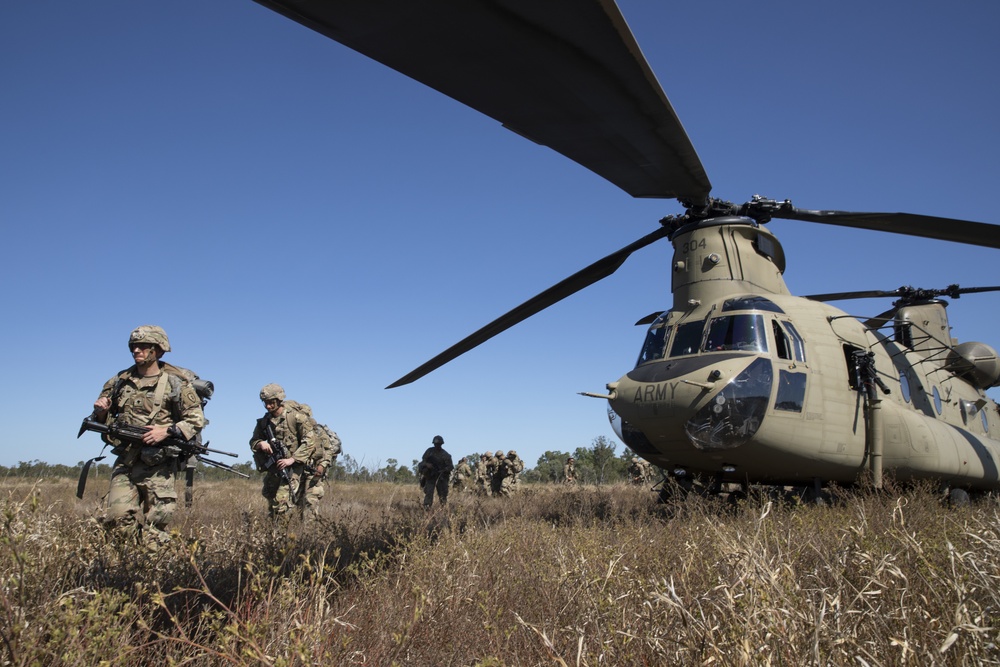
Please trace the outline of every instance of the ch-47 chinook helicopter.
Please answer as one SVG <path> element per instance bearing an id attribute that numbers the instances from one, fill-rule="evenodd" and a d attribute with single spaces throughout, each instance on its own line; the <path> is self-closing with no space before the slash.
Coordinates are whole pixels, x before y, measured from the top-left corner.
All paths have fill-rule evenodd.
<path id="1" fill-rule="evenodd" d="M 741 206 L 710 197 L 712 186 L 694 148 L 613 0 L 342 0 L 326 3 L 303 0 L 256 0 L 263 5 L 423 83 L 503 123 L 506 127 L 583 165 L 635 197 L 676 198 L 686 211 L 660 220 L 660 227 L 518 306 L 390 385 L 408 384 L 543 309 L 612 274 L 634 252 L 665 237 L 673 244 L 671 309 L 639 321 L 650 326 L 636 366 L 603 392 L 586 394 L 608 400 L 612 426 L 630 449 L 680 478 L 698 477 L 723 482 L 799 485 L 854 484 L 865 473 L 880 487 L 884 470 L 901 479 L 935 479 L 954 489 L 1000 489 L 1000 414 L 985 390 L 1000 383 L 1000 357 L 982 343 L 959 343 L 951 336 L 944 298 L 1000 287 L 903 289 L 793 297 L 783 279 L 785 259 L 780 242 L 762 225 L 778 217 L 1000 248 L 1000 225 L 910 214 L 802 210 L 788 202 L 755 197 Z M 863 321 L 825 302 L 862 297 L 895 298 L 891 310 Z"/>

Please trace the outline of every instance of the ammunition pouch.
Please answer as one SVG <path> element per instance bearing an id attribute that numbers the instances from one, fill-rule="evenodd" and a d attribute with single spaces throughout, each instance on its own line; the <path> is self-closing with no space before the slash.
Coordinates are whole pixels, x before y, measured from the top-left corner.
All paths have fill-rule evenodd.
<path id="1" fill-rule="evenodd" d="M 150 466 L 155 466 L 177 457 L 181 452 L 179 448 L 174 446 L 143 446 L 140 450 L 140 458 L 145 465 Z"/>

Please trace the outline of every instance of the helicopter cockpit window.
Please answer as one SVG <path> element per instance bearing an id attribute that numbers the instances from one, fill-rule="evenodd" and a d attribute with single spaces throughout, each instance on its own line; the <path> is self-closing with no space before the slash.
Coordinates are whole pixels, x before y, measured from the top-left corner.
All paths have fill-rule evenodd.
<path id="1" fill-rule="evenodd" d="M 706 352 L 721 351 L 766 352 L 767 348 L 763 316 L 751 314 L 744 314 L 716 318 L 711 321 L 704 348 Z"/>
<path id="2" fill-rule="evenodd" d="M 703 329 L 703 321 L 696 321 L 680 325 L 676 329 L 670 352 L 670 357 L 682 356 L 696 353 L 700 345 Z"/>
<path id="3" fill-rule="evenodd" d="M 758 310 L 779 313 L 783 314 L 784 312 L 777 304 L 764 297 L 752 295 L 728 299 L 723 303 L 722 312 L 741 310 Z"/>
<path id="4" fill-rule="evenodd" d="M 661 359 L 664 355 L 666 343 L 671 330 L 671 326 L 657 325 L 654 324 L 649 330 L 645 339 L 642 350 L 636 363 L 638 365 L 654 360 Z"/>

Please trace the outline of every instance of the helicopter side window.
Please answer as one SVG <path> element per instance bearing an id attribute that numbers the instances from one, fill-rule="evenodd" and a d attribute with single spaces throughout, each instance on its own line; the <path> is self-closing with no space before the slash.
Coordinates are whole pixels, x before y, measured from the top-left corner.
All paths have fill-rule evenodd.
<path id="1" fill-rule="evenodd" d="M 802 412 L 806 387 L 807 376 L 803 373 L 792 373 L 781 369 L 780 373 L 775 404 L 775 410 L 795 412 Z"/>
<path id="2" fill-rule="evenodd" d="M 663 358 L 667 340 L 672 327 L 660 325 L 655 325 L 649 329 L 636 365 Z"/>
<path id="3" fill-rule="evenodd" d="M 693 354 L 698 350 L 701 340 L 703 329 L 703 323 L 699 321 L 679 325 L 676 330 L 670 352 L 671 357 Z"/>
<path id="4" fill-rule="evenodd" d="M 704 349 L 706 351 L 721 351 L 766 352 L 767 348 L 763 317 L 755 314 L 744 314 L 716 318 L 711 322 Z"/>
<path id="5" fill-rule="evenodd" d="M 794 325 L 790 322 L 784 322 L 783 325 L 789 336 L 792 346 L 793 353 L 795 360 L 804 363 L 806 360 L 804 344 L 803 340 Z"/>
<path id="6" fill-rule="evenodd" d="M 754 246 L 757 251 L 758 252 L 776 263 L 775 258 L 775 249 L 773 240 L 759 233 L 754 240 Z"/>
<path id="7" fill-rule="evenodd" d="M 787 335 L 776 320 L 772 320 L 772 324 L 773 334 L 775 342 L 775 353 L 779 359 L 792 360 L 791 346 Z"/>

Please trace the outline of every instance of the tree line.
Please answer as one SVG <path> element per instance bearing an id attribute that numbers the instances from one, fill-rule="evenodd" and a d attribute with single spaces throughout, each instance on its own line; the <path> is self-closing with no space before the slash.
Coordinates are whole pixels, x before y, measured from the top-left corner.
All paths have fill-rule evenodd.
<path id="1" fill-rule="evenodd" d="M 627 470 L 634 453 L 626 447 L 616 456 L 617 444 L 604 436 L 598 436 L 587 446 L 578 447 L 572 452 L 547 450 L 538 459 L 534 467 L 525 469 L 521 476 L 524 482 L 541 484 L 561 482 L 566 461 L 571 455 L 575 460 L 578 483 L 600 485 L 626 481 L 628 477 Z M 373 465 L 366 465 L 345 452 L 337 460 L 327 474 L 335 481 L 360 482 L 386 482 L 403 484 L 416 483 L 418 459 L 413 459 L 409 465 L 402 465 L 397 459 L 391 458 Z M 74 466 L 62 464 L 49 464 L 36 459 L 11 466 L 0 466 L 0 478 L 50 478 L 55 477 L 78 478 L 85 462 L 79 462 Z M 197 462 L 195 466 L 197 478 L 207 480 L 223 480 L 231 477 L 232 473 Z M 110 456 L 91 466 L 88 478 L 110 477 L 112 458 Z M 254 477 L 260 475 L 251 460 L 231 465 L 235 470 Z M 473 464 L 479 460 L 480 452 L 472 452 L 461 456 Z M 456 467 L 461 459 L 458 455 L 453 455 Z"/>

